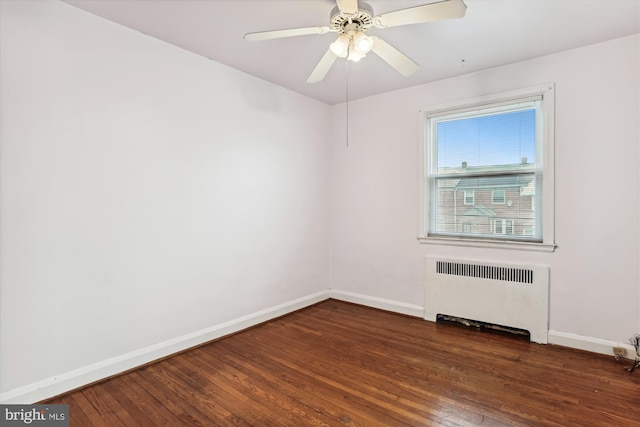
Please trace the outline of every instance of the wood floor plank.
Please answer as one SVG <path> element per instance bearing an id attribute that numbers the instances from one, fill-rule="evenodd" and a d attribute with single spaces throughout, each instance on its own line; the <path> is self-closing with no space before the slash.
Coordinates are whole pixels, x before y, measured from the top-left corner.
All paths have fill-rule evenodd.
<path id="1" fill-rule="evenodd" d="M 69 412 L 74 414 L 73 418 L 76 425 L 91 426 L 101 425 L 103 418 L 82 393 L 75 393 L 65 396 L 64 401 L 56 402 L 51 403 L 62 403 L 69 404 Z"/>
<path id="2" fill-rule="evenodd" d="M 208 401 L 202 398 L 201 387 L 194 387 L 190 377 L 185 376 L 175 365 L 175 361 L 171 363 L 161 363 L 147 367 L 148 372 L 158 385 L 163 384 L 173 396 L 179 396 L 181 401 L 180 405 L 189 416 L 193 418 L 203 425 L 210 425 L 217 422 L 229 416 L 230 412 L 226 410 L 220 402 Z M 202 379 L 194 375 L 193 379 L 198 380 Z"/>
<path id="3" fill-rule="evenodd" d="M 118 406 L 113 404 L 113 397 L 107 392 L 103 392 L 103 390 L 90 387 L 83 389 L 80 393 L 95 407 L 101 418 L 96 420 L 96 424 L 103 422 L 103 425 L 118 426 L 126 426 L 125 422 L 119 418 L 112 408 L 118 410 L 122 409 Z M 70 419 L 74 418 L 73 417 L 70 412 Z"/>
<path id="4" fill-rule="evenodd" d="M 301 364 L 293 360 L 294 355 L 290 360 L 279 358 L 275 353 L 275 348 L 253 340 L 247 342 L 240 340 L 246 337 L 239 337 L 237 342 L 229 343 L 233 351 L 259 365 L 265 370 L 280 369 L 289 376 L 310 387 L 302 392 L 305 396 L 311 393 L 319 395 L 325 399 L 334 401 L 338 406 L 351 408 L 346 412 L 345 419 L 353 420 L 355 414 L 357 422 L 367 426 L 373 423 L 385 423 L 389 425 L 398 425 L 398 421 L 389 414 L 380 412 L 377 408 L 373 407 L 366 401 L 361 399 L 356 395 L 348 392 L 339 384 L 311 370 L 305 368 L 308 355 L 303 359 Z M 265 348 L 264 353 L 259 347 Z"/>
<path id="5" fill-rule="evenodd" d="M 243 387 L 237 377 L 232 373 L 228 372 L 232 369 L 228 366 L 224 366 L 218 371 L 214 382 L 209 381 L 209 386 L 207 390 L 199 390 L 204 399 L 196 399 L 200 404 L 207 405 L 208 396 L 215 398 L 212 401 L 217 402 L 221 401 L 225 403 L 224 407 L 220 406 L 215 408 L 217 413 L 218 410 L 225 412 L 223 418 L 234 416 L 243 420 L 251 425 L 258 419 L 275 423 L 278 418 L 274 410 L 267 405 L 264 401 L 255 398 L 255 390 L 247 390 L 247 387 Z M 189 362 L 182 358 L 173 366 L 177 369 L 180 369 L 180 365 L 185 366 Z M 202 378 L 207 378 L 197 369 L 198 376 Z M 215 369 L 215 367 L 211 367 L 208 369 Z"/>
<path id="6" fill-rule="evenodd" d="M 150 421 L 150 425 L 159 426 L 171 426 L 175 415 L 165 406 L 163 402 L 158 401 L 154 396 L 142 387 L 128 374 L 117 377 L 127 388 L 126 396 L 133 405 L 137 405 Z"/>
<path id="7" fill-rule="evenodd" d="M 412 418 L 416 415 L 409 412 L 399 404 L 398 395 L 386 392 L 384 388 L 366 381 L 366 377 L 362 377 L 355 374 L 356 378 L 352 375 L 356 369 L 342 370 L 339 365 L 323 363 L 322 361 L 326 354 L 322 351 L 318 351 L 314 360 L 302 367 L 297 364 L 290 364 L 287 360 L 295 360 L 301 357 L 294 354 L 287 354 L 288 349 L 303 345 L 301 341 L 290 341 L 283 335 L 279 335 L 277 330 L 273 339 L 279 337 L 279 344 L 285 346 L 277 351 L 275 347 L 270 347 L 270 352 L 278 354 L 271 356 L 273 360 L 277 361 L 291 369 L 301 373 L 305 373 L 332 386 L 338 390 L 347 394 L 361 397 L 366 396 L 369 403 L 374 405 L 387 414 L 398 412 L 399 418 L 406 417 Z M 388 411 L 388 401 L 392 401 L 397 406 L 395 411 Z M 341 377 L 341 382 L 331 380 L 334 376 Z M 344 381 L 348 379 L 350 380 L 347 385 Z M 280 357 L 281 353 L 286 358 Z M 265 336 L 269 339 L 269 334 Z"/>
<path id="8" fill-rule="evenodd" d="M 109 395 L 113 397 L 106 403 L 112 407 L 120 408 L 116 412 L 119 418 L 123 420 L 128 425 L 139 425 L 143 426 L 154 425 L 166 425 L 167 421 L 157 416 L 157 412 L 149 409 L 148 405 L 144 404 L 146 399 L 139 398 L 121 377 L 117 377 L 109 381 L 104 383 L 105 395 Z"/>
<path id="9" fill-rule="evenodd" d="M 205 426 L 209 424 L 211 420 L 208 417 L 204 417 L 196 411 L 192 409 L 187 396 L 183 395 L 179 390 L 163 381 L 157 381 L 152 372 L 148 371 L 151 365 L 126 375 L 131 375 L 132 379 L 152 395 L 154 399 L 164 406 L 174 414 L 173 425 L 182 425 Z"/>
<path id="10" fill-rule="evenodd" d="M 397 404 L 404 400 L 397 395 L 399 389 L 394 386 L 396 382 L 385 382 L 380 380 L 384 380 L 377 371 L 382 370 L 387 370 L 393 374 L 406 367 L 406 365 L 402 364 L 395 367 L 388 367 L 384 368 L 382 364 L 378 363 L 373 369 L 368 369 L 366 361 L 363 367 L 358 367 L 358 363 L 350 364 L 348 369 L 343 372 L 339 370 L 339 364 L 334 373 L 343 378 L 347 378 L 353 376 L 352 380 L 355 384 L 364 382 L 370 389 L 364 391 L 369 392 L 376 389 L 382 393 L 386 387 L 387 398 L 395 400 Z M 333 368 L 323 362 L 330 359 L 333 353 L 337 357 L 342 359 L 348 356 L 339 353 L 339 348 L 331 348 L 330 344 L 319 347 L 316 351 L 317 356 L 312 363 L 319 364 L 318 370 L 322 371 L 326 370 L 330 372 Z M 285 342 L 285 348 L 289 348 L 293 346 L 294 342 L 286 342 L 287 339 L 283 331 L 274 331 L 275 335 L 280 336 L 280 341 Z M 366 353 L 354 354 L 351 356 L 355 362 L 364 361 L 371 357 Z M 416 403 L 409 399 L 404 399 L 411 410 L 418 410 L 421 405 Z M 423 401 L 427 397 L 428 389 L 424 387 L 422 390 L 414 389 L 413 391 L 418 393 Z M 478 414 L 469 414 L 473 421 L 474 425 L 477 424 L 477 419 L 482 416 Z M 411 376 L 404 378 L 398 378 L 398 380 L 406 382 L 412 380 Z M 373 380 L 372 384 L 366 384 L 368 378 Z M 298 340 L 299 345 L 304 345 L 303 340 Z M 390 359 L 388 361 L 395 364 L 396 360 Z M 354 349 L 348 349 L 349 352 L 354 353 Z M 406 388 L 404 393 L 407 394 Z"/>
<path id="11" fill-rule="evenodd" d="M 630 373 L 622 369 L 627 363 L 614 358 L 556 346 L 534 344 L 523 339 L 447 324 L 436 323 L 333 300 L 328 300 L 286 316 L 48 401 L 70 404 L 71 426 L 163 425 L 180 426 L 448 426 L 636 426 L 639 418 L 640 372 Z"/>
<path id="12" fill-rule="evenodd" d="M 269 372 L 263 369 L 252 370 L 253 364 L 243 359 L 238 359 L 228 354 L 221 358 L 210 358 L 206 352 L 189 354 L 185 361 L 200 372 L 210 369 L 221 369 L 218 363 L 223 363 L 226 367 L 228 372 L 225 376 L 229 378 L 235 378 L 240 381 L 250 384 L 248 391 L 255 392 L 259 399 L 269 405 L 278 408 L 278 413 L 290 418 L 294 424 L 303 425 L 331 426 L 334 418 L 324 414 L 316 408 L 291 396 L 292 389 Z M 239 386 L 244 390 L 248 386 Z"/>
<path id="13" fill-rule="evenodd" d="M 409 387 L 412 377 L 401 378 L 396 375 L 397 381 L 391 382 L 386 378 L 378 373 L 379 370 L 385 370 L 396 373 L 407 366 L 388 367 L 388 363 L 397 363 L 390 359 L 385 362 L 388 368 L 382 369 L 383 363 L 377 363 L 373 370 L 365 364 L 361 367 L 359 362 L 371 357 L 366 353 L 355 353 L 355 349 L 349 349 L 350 355 L 339 353 L 340 349 L 327 346 L 316 348 L 316 357 L 312 362 L 312 366 L 316 366 L 316 372 L 329 372 L 334 376 L 338 376 L 344 383 L 348 378 L 350 386 L 359 389 L 356 393 L 362 393 L 375 399 L 377 405 L 386 412 L 396 412 L 399 417 L 423 420 L 428 418 L 438 422 L 443 422 L 442 412 L 437 415 L 430 413 L 431 407 L 439 405 L 442 397 L 432 394 L 427 387 Z M 457 421 L 461 425 L 478 425 L 484 416 L 476 411 L 466 411 L 458 408 L 455 415 L 447 414 L 448 421 Z M 354 359 L 354 363 L 349 364 L 349 369 L 341 369 L 340 364 L 329 364 L 324 361 L 331 360 L 332 355 L 342 360 L 349 358 Z M 285 349 L 294 346 L 294 341 L 288 342 L 283 331 L 273 331 L 280 338 L 279 342 L 285 344 Z M 299 346 L 304 346 L 304 340 L 298 339 Z M 395 411 L 389 409 L 389 405 L 393 405 Z M 401 387 L 397 383 L 402 383 Z"/>

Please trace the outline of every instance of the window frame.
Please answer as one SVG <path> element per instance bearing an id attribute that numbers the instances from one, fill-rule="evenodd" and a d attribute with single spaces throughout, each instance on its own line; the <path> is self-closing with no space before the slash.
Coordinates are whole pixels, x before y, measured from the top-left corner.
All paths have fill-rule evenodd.
<path id="1" fill-rule="evenodd" d="M 555 240 L 554 177 L 555 173 L 554 160 L 554 144 L 555 88 L 553 82 L 540 85 L 472 98 L 420 107 L 419 114 L 421 128 L 420 139 L 420 168 L 421 172 L 420 195 L 420 225 L 418 239 L 419 243 L 477 247 L 481 247 L 553 252 L 556 247 Z M 534 97 L 542 97 L 539 117 L 536 125 L 542 138 L 541 146 L 537 147 L 538 155 L 536 159 L 537 172 L 541 178 L 542 194 L 532 199 L 534 203 L 540 204 L 538 210 L 542 226 L 541 241 L 510 240 L 468 236 L 450 236 L 429 234 L 431 189 L 429 171 L 429 132 L 428 123 L 431 116 L 448 114 L 452 112 L 480 110 L 491 106 L 515 104 Z"/>

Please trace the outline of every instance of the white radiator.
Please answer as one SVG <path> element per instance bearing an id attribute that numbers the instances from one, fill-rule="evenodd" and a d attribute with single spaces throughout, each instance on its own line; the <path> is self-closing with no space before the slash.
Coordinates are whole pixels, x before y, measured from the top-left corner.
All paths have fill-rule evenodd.
<path id="1" fill-rule="evenodd" d="M 439 259 L 426 257 L 425 320 L 436 321 L 438 315 L 450 316 L 529 331 L 531 341 L 547 344 L 548 335 L 549 285 L 549 268 L 542 266 L 498 264 L 464 260 Z"/>

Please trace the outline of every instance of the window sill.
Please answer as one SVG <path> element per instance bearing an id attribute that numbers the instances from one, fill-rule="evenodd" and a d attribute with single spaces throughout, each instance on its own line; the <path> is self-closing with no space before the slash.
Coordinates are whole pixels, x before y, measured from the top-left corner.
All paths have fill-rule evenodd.
<path id="1" fill-rule="evenodd" d="M 449 237 L 419 236 L 418 241 L 422 244 L 428 244 L 484 248 L 503 249 L 529 251 L 546 252 L 554 252 L 557 246 L 553 244 L 533 242 L 513 241 L 502 241 L 478 239 L 461 238 Z"/>

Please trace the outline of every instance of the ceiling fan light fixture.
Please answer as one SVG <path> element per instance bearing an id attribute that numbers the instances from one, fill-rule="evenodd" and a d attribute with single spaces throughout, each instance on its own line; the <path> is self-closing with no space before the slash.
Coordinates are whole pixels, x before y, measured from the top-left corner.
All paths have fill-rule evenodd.
<path id="1" fill-rule="evenodd" d="M 344 58 L 348 56 L 349 52 L 350 38 L 345 34 L 340 34 L 336 40 L 330 45 L 330 49 L 336 56 Z"/>
<path id="2" fill-rule="evenodd" d="M 357 62 L 361 60 L 361 59 L 365 57 L 365 54 L 361 53 L 354 49 L 350 49 L 349 52 L 347 59 L 348 60 L 355 62 Z"/>
<path id="3" fill-rule="evenodd" d="M 363 56 L 371 50 L 373 46 L 373 39 L 367 36 L 363 31 L 358 31 L 353 37 L 353 49 L 357 52 L 363 55 Z"/>

